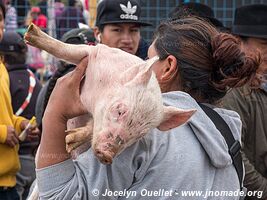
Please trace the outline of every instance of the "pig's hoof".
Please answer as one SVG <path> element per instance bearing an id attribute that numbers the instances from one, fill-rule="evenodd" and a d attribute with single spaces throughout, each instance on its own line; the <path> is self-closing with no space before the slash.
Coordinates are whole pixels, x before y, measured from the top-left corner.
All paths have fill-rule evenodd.
<path id="1" fill-rule="evenodd" d="M 81 142 L 83 143 L 83 142 L 87 141 L 91 141 L 92 137 L 92 133 L 86 125 L 86 127 L 82 127 L 74 129 L 64 131 L 68 134 L 65 139 L 66 144 Z"/>
<path id="2" fill-rule="evenodd" d="M 36 26 L 36 25 L 32 23 L 28 26 L 27 33 L 32 33 L 37 34 L 39 29 L 40 28 Z"/>
<path id="3" fill-rule="evenodd" d="M 34 28 L 34 24 L 32 22 L 28 27 L 27 32 L 29 32 L 33 30 Z"/>
<path id="4" fill-rule="evenodd" d="M 96 157 L 98 158 L 100 162 L 107 165 L 108 164 L 112 164 L 112 158 L 113 160 L 112 156 L 106 153 L 99 151 L 101 150 L 96 150 L 95 153 Z"/>
<path id="5" fill-rule="evenodd" d="M 69 154 L 70 153 L 75 149 L 82 145 L 83 144 L 82 140 L 81 142 L 67 143 L 66 144 L 66 150 Z"/>

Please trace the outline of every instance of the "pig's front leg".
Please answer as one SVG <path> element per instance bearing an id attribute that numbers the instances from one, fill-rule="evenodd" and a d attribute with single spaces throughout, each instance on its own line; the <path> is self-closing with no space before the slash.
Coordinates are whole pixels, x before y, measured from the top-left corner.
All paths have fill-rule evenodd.
<path id="1" fill-rule="evenodd" d="M 74 64 L 78 64 L 84 57 L 88 56 L 88 51 L 89 53 L 91 47 L 87 45 L 76 45 L 64 43 L 48 35 L 44 32 L 38 27 L 32 23 L 28 28 L 27 32 L 25 34 L 24 38 L 27 44 L 38 48 L 46 51 L 54 56 L 58 58 Z"/>
<path id="2" fill-rule="evenodd" d="M 91 142 L 93 134 L 93 119 L 91 118 L 89 122 L 86 125 L 86 126 L 68 130 L 65 132 L 68 134 L 65 139 L 66 143 L 66 149 L 68 153 L 72 153 L 73 151 L 77 152 L 74 154 L 79 154 L 89 149 L 91 145 Z"/>

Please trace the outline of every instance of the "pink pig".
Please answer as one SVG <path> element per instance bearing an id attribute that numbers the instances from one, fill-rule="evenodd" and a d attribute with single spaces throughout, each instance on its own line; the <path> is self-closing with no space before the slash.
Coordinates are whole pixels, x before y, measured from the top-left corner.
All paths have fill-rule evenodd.
<path id="1" fill-rule="evenodd" d="M 70 134 L 66 138 L 67 145 L 69 151 L 84 143 L 85 140 L 90 143 L 94 153 L 102 163 L 107 164 L 112 163 L 112 159 L 126 148 L 142 137 L 152 129 L 157 128 L 164 131 L 174 128 L 186 122 L 193 114 L 196 110 L 185 110 L 164 106 L 162 100 L 160 88 L 152 69 L 152 64 L 158 60 L 158 58 L 152 58 L 146 62 L 135 56 L 118 49 L 108 47 L 100 44 L 96 46 L 78 45 L 65 44 L 49 36 L 32 24 L 25 35 L 25 39 L 28 44 L 42 49 L 59 58 L 75 64 L 78 64 L 84 57 L 89 56 L 89 60 L 84 82 L 81 92 L 81 101 L 92 116 L 92 119 L 89 115 L 78 117 L 69 121 L 68 126 Z"/>

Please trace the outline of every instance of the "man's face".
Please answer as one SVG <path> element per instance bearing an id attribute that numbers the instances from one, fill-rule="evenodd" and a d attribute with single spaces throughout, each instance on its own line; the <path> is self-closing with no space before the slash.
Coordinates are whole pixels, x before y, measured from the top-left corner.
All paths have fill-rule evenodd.
<path id="1" fill-rule="evenodd" d="M 2 9 L 0 9 L 0 41 L 1 41 L 3 37 L 4 25 L 4 17 Z"/>
<path id="2" fill-rule="evenodd" d="M 33 19 L 37 19 L 38 17 L 38 13 L 37 12 L 33 12 L 32 11 L 31 16 Z"/>
<path id="3" fill-rule="evenodd" d="M 243 42 L 244 47 L 248 50 L 251 51 L 252 49 L 256 49 L 261 53 L 262 59 L 262 63 L 261 63 L 259 71 L 267 73 L 267 39 L 252 38 L 248 38 L 247 40 Z"/>
<path id="4" fill-rule="evenodd" d="M 136 24 L 130 23 L 124 23 L 120 24 L 109 24 L 105 25 L 100 37 L 101 41 L 101 43 L 106 45 L 110 47 L 118 48 L 132 54 L 136 54 L 138 47 L 140 39 L 140 26 Z"/>

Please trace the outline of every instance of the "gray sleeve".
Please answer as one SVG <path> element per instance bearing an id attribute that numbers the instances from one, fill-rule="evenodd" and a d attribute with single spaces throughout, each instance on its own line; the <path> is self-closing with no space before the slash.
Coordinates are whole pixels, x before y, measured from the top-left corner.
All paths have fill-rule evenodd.
<path id="1" fill-rule="evenodd" d="M 114 159 L 112 165 L 103 165 L 96 159 L 91 150 L 88 151 L 79 156 L 77 160 L 67 160 L 58 164 L 37 170 L 37 181 L 40 199 L 66 199 L 70 200 L 75 199 L 117 199 L 113 197 L 102 196 L 107 190 L 114 191 L 120 191 L 127 190 L 138 176 L 139 170 L 141 174 L 143 171 L 142 167 L 146 162 L 146 151 L 140 151 L 140 144 L 137 143 L 128 148 L 120 155 Z M 141 162 L 142 166 L 139 166 Z M 100 193 L 97 195 L 94 193 Z"/>

